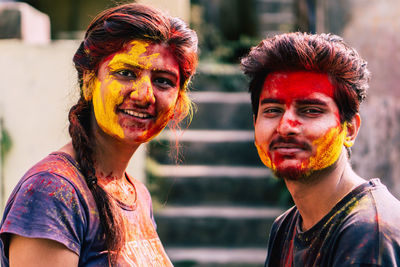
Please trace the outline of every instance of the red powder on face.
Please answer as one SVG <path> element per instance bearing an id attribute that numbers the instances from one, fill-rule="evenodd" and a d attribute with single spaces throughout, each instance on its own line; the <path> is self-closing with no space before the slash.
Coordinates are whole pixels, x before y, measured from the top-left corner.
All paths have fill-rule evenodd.
<path id="1" fill-rule="evenodd" d="M 313 93 L 321 93 L 333 98 L 334 88 L 327 74 L 314 72 L 305 71 L 301 71 L 289 72 L 275 72 L 274 75 L 268 75 L 264 83 L 264 87 L 268 85 L 268 90 L 271 95 L 274 95 L 274 98 L 280 100 L 289 106 L 294 100 L 304 99 Z"/>
<path id="2" fill-rule="evenodd" d="M 293 120 L 287 120 L 287 122 L 291 127 L 295 127 L 300 125 L 301 123 L 299 121 Z"/>
<path id="3" fill-rule="evenodd" d="M 333 99 L 335 89 L 327 74 L 307 71 L 284 71 L 272 73 L 266 77 L 260 97 L 260 111 L 264 115 L 256 121 L 256 143 L 261 159 L 267 167 L 287 173 L 291 172 L 300 174 L 305 171 L 319 169 L 326 167 L 333 163 L 341 150 L 342 131 L 340 125 L 339 113 Z"/>

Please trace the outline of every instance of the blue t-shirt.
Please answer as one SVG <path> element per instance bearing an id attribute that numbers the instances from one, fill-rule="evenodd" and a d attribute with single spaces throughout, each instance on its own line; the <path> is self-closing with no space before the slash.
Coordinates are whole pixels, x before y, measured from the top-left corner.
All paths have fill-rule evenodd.
<path id="1" fill-rule="evenodd" d="M 386 187 L 382 185 L 379 179 L 372 179 L 356 188 L 343 198 L 329 213 L 310 229 L 306 231 L 301 231 L 301 217 L 296 207 L 291 208 L 277 219 L 272 226 L 268 249 L 268 254 L 265 266 L 272 267 L 336 267 L 359 266 L 371 267 L 378 266 L 391 267 L 400 266 L 400 202 L 390 194 Z"/>
<path id="2" fill-rule="evenodd" d="M 8 259 L 9 238 L 11 234 L 34 238 L 43 238 L 56 241 L 64 245 L 79 256 L 79 266 L 108 266 L 108 253 L 106 248 L 103 229 L 100 224 L 98 211 L 92 195 L 82 175 L 79 171 L 77 164 L 68 154 L 56 152 L 51 154 L 33 167 L 23 176 L 12 193 L 6 206 L 0 228 L 2 266 L 9 266 Z M 173 266 L 165 252 L 156 232 L 152 212 L 150 195 L 143 184 L 130 177 L 129 178 L 136 190 L 136 201 L 134 205 L 129 206 L 116 200 L 116 202 L 124 221 L 126 242 L 118 259 L 118 266 Z"/>

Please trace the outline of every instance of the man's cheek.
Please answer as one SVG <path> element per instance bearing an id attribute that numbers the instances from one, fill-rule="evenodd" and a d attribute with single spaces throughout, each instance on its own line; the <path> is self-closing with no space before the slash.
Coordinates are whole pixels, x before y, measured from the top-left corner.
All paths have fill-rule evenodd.
<path id="1" fill-rule="evenodd" d="M 313 141 L 313 146 L 316 147 L 316 151 L 315 156 L 311 157 L 308 163 L 305 163 L 309 166 L 304 166 L 305 168 L 313 170 L 320 170 L 330 166 L 336 162 L 339 157 L 342 150 L 347 130 L 346 129 L 346 123 L 343 124 L 336 127 L 332 127 L 325 135 Z"/>

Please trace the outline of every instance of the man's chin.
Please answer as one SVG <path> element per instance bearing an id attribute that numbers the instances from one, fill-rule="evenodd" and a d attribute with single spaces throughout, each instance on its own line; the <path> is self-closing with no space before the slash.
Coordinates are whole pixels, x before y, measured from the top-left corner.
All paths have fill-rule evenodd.
<path id="1" fill-rule="evenodd" d="M 310 170 L 307 170 L 296 167 L 292 166 L 294 167 L 279 168 L 274 172 L 277 177 L 281 179 L 292 181 L 304 181 L 310 176 L 311 172 Z"/>

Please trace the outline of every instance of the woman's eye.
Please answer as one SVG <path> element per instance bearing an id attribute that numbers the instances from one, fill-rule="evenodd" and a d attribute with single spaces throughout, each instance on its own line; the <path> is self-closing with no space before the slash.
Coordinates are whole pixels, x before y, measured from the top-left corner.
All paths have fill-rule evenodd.
<path id="1" fill-rule="evenodd" d="M 121 76 L 129 78 L 133 78 L 136 77 L 135 73 L 133 71 L 129 70 L 122 70 L 118 71 L 115 73 Z"/>
<path id="2" fill-rule="evenodd" d="M 167 78 L 161 77 L 159 77 L 154 79 L 154 83 L 155 83 L 160 86 L 164 88 L 169 87 L 175 87 L 176 85 L 173 81 Z"/>

